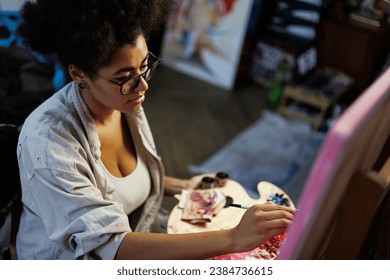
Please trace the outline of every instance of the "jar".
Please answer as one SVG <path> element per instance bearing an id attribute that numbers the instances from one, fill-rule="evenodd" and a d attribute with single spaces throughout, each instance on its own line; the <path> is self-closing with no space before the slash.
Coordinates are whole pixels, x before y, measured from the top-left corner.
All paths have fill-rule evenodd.
<path id="1" fill-rule="evenodd" d="M 207 176 L 206 176 L 202 178 L 200 185 L 200 189 L 207 189 L 214 188 L 214 185 L 215 179 L 211 177 Z"/>
<path id="2" fill-rule="evenodd" d="M 223 172 L 218 172 L 217 174 L 216 172 L 215 178 L 215 182 L 217 187 L 224 187 L 227 183 L 229 176 L 227 173 Z"/>

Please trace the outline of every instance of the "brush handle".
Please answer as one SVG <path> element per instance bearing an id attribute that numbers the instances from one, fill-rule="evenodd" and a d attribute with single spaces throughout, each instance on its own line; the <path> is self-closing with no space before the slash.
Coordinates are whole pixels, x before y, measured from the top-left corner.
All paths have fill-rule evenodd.
<path id="1" fill-rule="evenodd" d="M 228 205 L 231 207 L 235 207 L 243 209 L 248 209 L 249 207 L 250 206 L 238 204 L 232 203 Z"/>

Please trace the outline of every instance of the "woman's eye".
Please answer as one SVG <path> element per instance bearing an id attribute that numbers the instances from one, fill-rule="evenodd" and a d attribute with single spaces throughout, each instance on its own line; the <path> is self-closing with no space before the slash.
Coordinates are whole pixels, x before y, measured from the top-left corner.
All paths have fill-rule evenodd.
<path id="1" fill-rule="evenodd" d="M 121 77 L 116 78 L 117 82 L 119 82 L 119 83 L 130 79 L 135 75 L 131 75 L 130 72 L 128 75 Z M 140 70 L 140 74 L 141 73 L 145 72 L 148 68 L 148 64 L 144 64 L 146 65 L 141 65 L 139 72 Z"/>
<path id="2" fill-rule="evenodd" d="M 126 76 L 125 76 L 117 78 L 115 79 L 119 82 L 122 82 L 129 79 L 131 76 L 132 75 L 128 75 Z"/>

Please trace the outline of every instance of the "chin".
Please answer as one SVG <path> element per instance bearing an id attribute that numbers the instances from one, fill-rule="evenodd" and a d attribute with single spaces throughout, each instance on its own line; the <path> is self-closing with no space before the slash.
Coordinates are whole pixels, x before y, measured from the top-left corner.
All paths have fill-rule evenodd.
<path id="1" fill-rule="evenodd" d="M 133 103 L 133 105 L 126 109 L 125 112 L 128 113 L 133 113 L 137 111 L 141 108 L 142 104 L 140 104 L 134 105 Z"/>

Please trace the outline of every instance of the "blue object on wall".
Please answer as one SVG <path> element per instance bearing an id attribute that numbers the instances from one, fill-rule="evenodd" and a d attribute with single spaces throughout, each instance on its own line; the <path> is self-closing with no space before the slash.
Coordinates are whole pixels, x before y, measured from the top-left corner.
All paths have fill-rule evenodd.
<path id="1" fill-rule="evenodd" d="M 18 11 L 0 11 L 0 47 L 7 47 L 18 46 L 23 47 L 27 49 L 23 43 L 23 40 L 17 36 L 16 31 L 20 23 L 22 22 L 21 15 Z M 37 59 L 37 60 L 43 64 L 53 65 L 54 69 L 53 82 L 55 92 L 65 85 L 66 81 L 65 73 L 59 64 L 55 61 L 33 51 L 29 49 L 27 50 L 34 55 Z"/>

